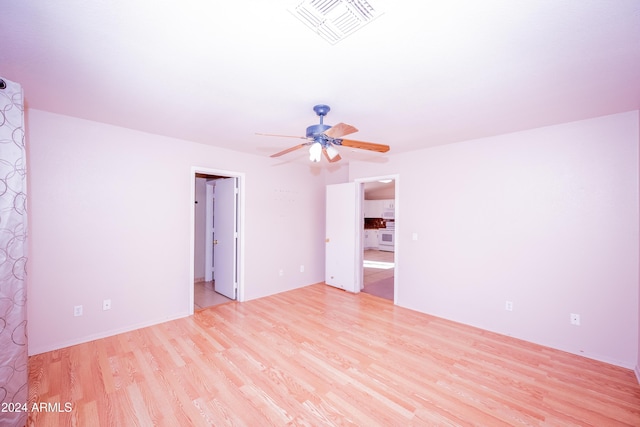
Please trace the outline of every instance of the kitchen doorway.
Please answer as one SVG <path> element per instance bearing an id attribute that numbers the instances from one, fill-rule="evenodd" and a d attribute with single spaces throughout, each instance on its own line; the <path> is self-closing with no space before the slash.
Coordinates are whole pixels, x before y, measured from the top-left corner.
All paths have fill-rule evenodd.
<path id="1" fill-rule="evenodd" d="M 395 175 L 355 180 L 361 183 L 361 189 L 360 194 L 362 226 L 360 230 L 361 234 L 361 245 L 360 262 L 362 270 L 360 277 L 361 282 L 360 291 L 396 302 L 397 290 L 397 261 L 398 245 L 395 237 L 396 233 L 398 205 L 397 195 L 398 177 Z"/>
<path id="2" fill-rule="evenodd" d="M 192 172 L 191 258 L 190 291 L 190 306 L 191 314 L 196 310 L 235 300 L 243 301 L 243 238 L 244 208 L 243 196 L 244 174 L 233 172 L 193 167 Z M 216 193 L 216 186 L 220 191 Z"/>

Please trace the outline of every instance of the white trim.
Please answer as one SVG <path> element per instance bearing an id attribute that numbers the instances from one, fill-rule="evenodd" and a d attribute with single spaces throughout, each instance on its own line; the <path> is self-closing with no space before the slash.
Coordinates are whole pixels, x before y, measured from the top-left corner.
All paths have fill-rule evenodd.
<path id="1" fill-rule="evenodd" d="M 640 365 L 636 365 L 634 370 L 636 377 L 637 380 L 640 385 Z"/>
<path id="2" fill-rule="evenodd" d="M 400 201 L 399 194 L 400 174 L 385 175 L 354 179 L 354 183 L 359 183 L 359 187 L 358 196 L 360 201 L 357 206 L 361 206 L 364 196 L 363 187 L 364 183 L 370 182 L 374 182 L 385 179 L 390 179 L 394 180 L 394 197 L 395 219 L 395 231 L 394 264 L 394 305 L 396 305 L 398 300 L 398 291 L 400 283 L 399 271 L 400 249 L 400 240 L 396 237 L 400 235 L 402 223 L 400 220 Z M 358 244 L 358 260 L 360 267 L 363 263 L 363 250 L 362 252 L 363 230 L 361 226 L 360 233 L 360 238 Z M 363 283 L 362 268 L 359 268 L 360 273 L 357 274 L 360 287 Z M 362 217 L 361 211 L 358 211 L 358 218 Z"/>
<path id="3" fill-rule="evenodd" d="M 177 315 L 168 317 L 147 322 L 143 322 L 133 325 L 128 325 L 124 327 L 88 335 L 83 337 L 41 346 L 36 346 L 35 348 L 29 343 L 29 356 L 31 356 L 72 346 L 85 343 L 99 339 L 106 338 L 120 334 L 156 325 L 175 320 L 187 317 L 194 313 L 183 313 Z"/>
<path id="4" fill-rule="evenodd" d="M 190 225 L 189 252 L 190 256 L 189 261 L 189 280 L 188 285 L 189 291 L 189 314 L 193 316 L 194 310 L 194 278 L 195 274 L 194 270 L 195 256 L 194 245 L 195 247 L 195 181 L 197 173 L 208 175 L 216 175 L 237 178 L 239 195 L 238 206 L 238 278 L 237 301 L 243 302 L 245 298 L 244 279 L 244 256 L 245 202 L 245 173 L 204 167 L 192 166 L 190 173 Z"/>

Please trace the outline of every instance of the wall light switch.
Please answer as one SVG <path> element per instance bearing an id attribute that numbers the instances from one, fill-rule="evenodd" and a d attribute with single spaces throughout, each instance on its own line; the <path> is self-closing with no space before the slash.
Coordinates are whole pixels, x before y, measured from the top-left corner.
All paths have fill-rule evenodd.
<path id="1" fill-rule="evenodd" d="M 103 309 L 104 311 L 112 309 L 111 308 L 111 301 L 110 299 L 107 299 L 103 300 Z"/>
<path id="2" fill-rule="evenodd" d="M 412 233 L 412 240 L 417 241 L 418 239 L 418 234 L 416 233 Z"/>
<path id="3" fill-rule="evenodd" d="M 83 306 L 81 305 L 76 305 L 78 306 L 74 306 L 74 316 L 78 317 L 83 315 Z"/>

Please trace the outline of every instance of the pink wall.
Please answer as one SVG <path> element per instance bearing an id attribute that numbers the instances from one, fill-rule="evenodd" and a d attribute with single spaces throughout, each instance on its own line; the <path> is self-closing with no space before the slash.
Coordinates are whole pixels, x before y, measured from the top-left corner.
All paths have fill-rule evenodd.
<path id="1" fill-rule="evenodd" d="M 245 298 L 251 299 L 322 281 L 324 274 L 324 229 L 313 224 L 324 224 L 324 183 L 322 170 L 309 173 L 309 166 L 283 163 L 263 156 L 255 156 L 30 109 L 28 115 L 30 246 L 28 281 L 29 351 L 34 354 L 186 315 L 189 311 L 190 229 L 192 166 L 246 173 L 245 274 Z M 84 305 L 83 317 L 73 317 L 73 305 Z M 112 299 L 112 310 L 102 312 L 102 299 Z M 304 264 L 304 274 L 298 270 Z"/>
<path id="2" fill-rule="evenodd" d="M 639 302 L 638 112 L 630 112 L 527 131 L 442 146 L 394 156 L 385 164 L 355 163 L 350 166 L 350 179 L 398 173 L 400 177 L 397 208 L 400 212 L 398 266 L 398 301 L 400 305 L 431 314 L 627 367 L 638 365 Z M 582 326 L 572 326 L 569 321 L 570 313 L 580 313 Z M 513 312 L 505 311 L 506 300 L 513 301 Z M 411 239 L 416 232 L 419 240 Z"/>

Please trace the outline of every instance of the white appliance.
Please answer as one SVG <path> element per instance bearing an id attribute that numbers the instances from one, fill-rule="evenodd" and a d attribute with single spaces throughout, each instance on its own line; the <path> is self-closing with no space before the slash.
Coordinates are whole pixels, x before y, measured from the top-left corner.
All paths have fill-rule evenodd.
<path id="1" fill-rule="evenodd" d="M 384 210 L 382 213 L 382 218 L 387 220 L 391 220 L 395 219 L 395 211 L 393 210 Z"/>
<path id="2" fill-rule="evenodd" d="M 385 251 L 394 252 L 395 240 L 395 224 L 393 220 L 390 221 L 388 220 L 385 228 L 380 228 L 378 231 L 378 241 L 379 245 L 378 250 Z"/>

